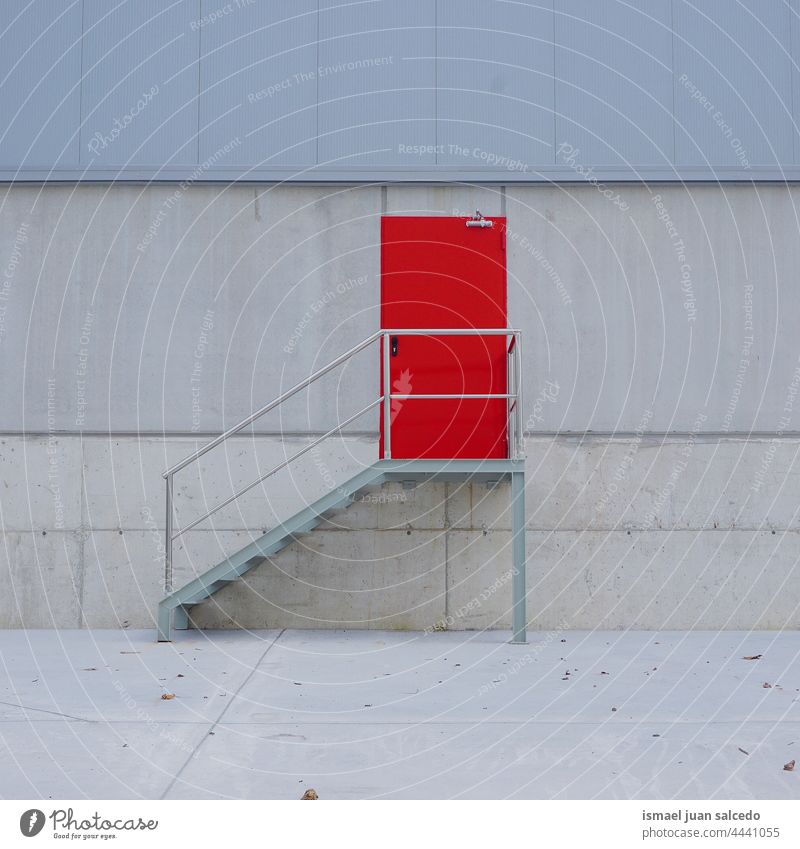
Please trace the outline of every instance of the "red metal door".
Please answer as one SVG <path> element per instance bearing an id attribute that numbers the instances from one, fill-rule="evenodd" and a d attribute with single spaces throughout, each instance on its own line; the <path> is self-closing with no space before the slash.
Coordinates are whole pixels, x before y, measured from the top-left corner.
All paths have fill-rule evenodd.
<path id="1" fill-rule="evenodd" d="M 492 227 L 467 227 L 468 217 L 404 217 L 386 216 L 382 218 L 381 264 L 381 326 L 385 329 L 486 329 L 507 327 L 505 218 L 491 218 Z M 507 457 L 507 401 L 500 399 L 412 399 L 395 399 L 391 406 L 391 458 L 470 459 Z M 506 351 L 508 341 L 505 336 L 398 336 L 391 339 L 390 380 L 394 394 L 505 394 L 507 390 Z M 384 457 L 384 418 L 382 413 L 380 456 Z M 381 388 L 384 380 L 381 360 Z"/>

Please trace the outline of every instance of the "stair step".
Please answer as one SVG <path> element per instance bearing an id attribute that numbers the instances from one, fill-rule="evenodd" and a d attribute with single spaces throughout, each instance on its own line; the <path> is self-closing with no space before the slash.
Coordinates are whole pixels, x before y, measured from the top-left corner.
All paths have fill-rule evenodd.
<path id="1" fill-rule="evenodd" d="M 323 496 L 316 502 L 302 510 L 286 522 L 270 530 L 225 560 L 217 564 L 163 600 L 159 606 L 159 640 L 169 640 L 170 615 L 174 615 L 176 623 L 181 623 L 178 627 L 185 627 L 187 608 L 204 601 L 220 589 L 236 581 L 268 557 L 278 553 L 302 536 L 320 525 L 326 515 L 344 506 L 352 506 L 355 495 L 384 480 L 384 472 L 375 465 L 361 471 L 338 489 Z"/>

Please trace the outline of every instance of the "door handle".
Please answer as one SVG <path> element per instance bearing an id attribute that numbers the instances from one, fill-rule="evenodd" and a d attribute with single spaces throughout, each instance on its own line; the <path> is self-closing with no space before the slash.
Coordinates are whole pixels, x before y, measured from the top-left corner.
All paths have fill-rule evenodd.
<path id="1" fill-rule="evenodd" d="M 398 353 L 398 345 L 399 337 L 395 336 L 391 336 L 391 356 L 396 357 Z"/>

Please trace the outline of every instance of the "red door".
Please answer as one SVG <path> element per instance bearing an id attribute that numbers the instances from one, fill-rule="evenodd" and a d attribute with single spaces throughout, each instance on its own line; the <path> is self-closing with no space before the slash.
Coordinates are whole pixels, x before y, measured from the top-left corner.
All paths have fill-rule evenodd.
<path id="1" fill-rule="evenodd" d="M 492 227 L 467 227 L 468 217 L 382 217 L 381 264 L 381 327 L 387 329 L 507 328 L 505 218 L 492 218 Z M 391 402 L 391 458 L 467 459 L 507 458 L 507 402 L 502 399 L 416 399 L 412 397 Z M 390 350 L 390 380 L 394 394 L 505 394 L 507 390 L 506 352 L 508 341 L 505 336 L 413 336 L 393 335 Z M 382 410 L 380 457 L 384 457 L 384 418 Z M 381 387 L 384 378 L 381 360 Z"/>

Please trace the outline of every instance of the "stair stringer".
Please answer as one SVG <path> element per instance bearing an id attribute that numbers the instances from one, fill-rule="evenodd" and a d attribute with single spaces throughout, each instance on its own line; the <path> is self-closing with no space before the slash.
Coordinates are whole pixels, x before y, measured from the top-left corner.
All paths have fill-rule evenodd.
<path id="1" fill-rule="evenodd" d="M 161 600 L 158 609 L 158 641 L 170 641 L 172 627 L 186 628 L 188 608 L 207 599 L 224 586 L 239 579 L 266 558 L 277 553 L 292 543 L 297 535 L 308 532 L 321 522 L 325 514 L 352 500 L 353 495 L 365 488 L 383 483 L 386 479 L 386 470 L 378 463 L 365 469 L 272 529 Z"/>

